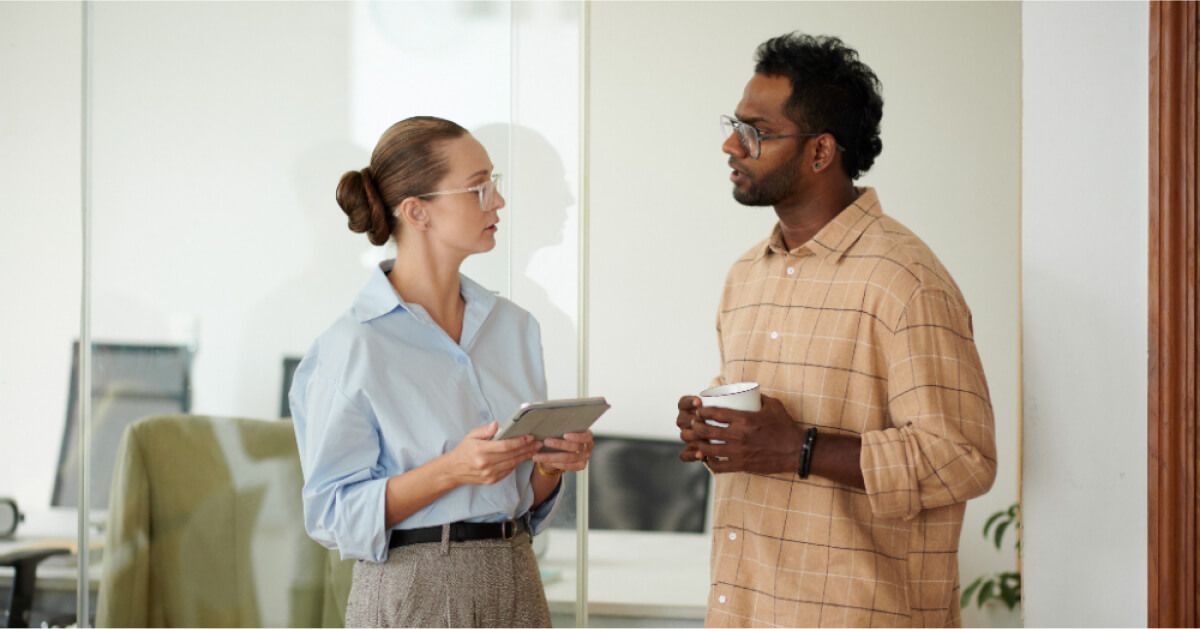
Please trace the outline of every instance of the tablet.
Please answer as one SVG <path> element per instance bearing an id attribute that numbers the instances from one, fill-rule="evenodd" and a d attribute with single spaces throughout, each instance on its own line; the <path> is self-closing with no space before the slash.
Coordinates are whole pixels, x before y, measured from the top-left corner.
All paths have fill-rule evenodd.
<path id="1" fill-rule="evenodd" d="M 495 441 L 530 434 L 538 439 L 559 438 L 566 433 L 586 431 L 610 406 L 603 397 L 553 400 L 523 404 L 510 419 L 501 426 L 494 437 Z"/>

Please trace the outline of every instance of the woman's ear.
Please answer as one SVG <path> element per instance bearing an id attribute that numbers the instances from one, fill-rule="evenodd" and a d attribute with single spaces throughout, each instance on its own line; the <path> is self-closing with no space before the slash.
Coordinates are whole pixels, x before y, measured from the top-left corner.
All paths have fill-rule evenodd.
<path id="1" fill-rule="evenodd" d="M 420 199 L 416 197 L 406 197 L 395 210 L 395 215 L 404 225 L 404 227 L 419 231 L 426 231 L 429 227 L 429 213 L 425 203 Z"/>

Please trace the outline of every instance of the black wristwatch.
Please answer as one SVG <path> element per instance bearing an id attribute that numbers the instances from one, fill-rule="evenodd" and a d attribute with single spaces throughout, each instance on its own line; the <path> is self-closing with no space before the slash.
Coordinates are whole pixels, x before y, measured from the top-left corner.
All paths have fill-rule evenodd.
<path id="1" fill-rule="evenodd" d="M 809 475 L 811 470 L 812 454 L 818 432 L 815 426 L 807 429 L 805 433 L 805 438 L 801 448 L 798 474 L 801 479 L 806 479 Z"/>

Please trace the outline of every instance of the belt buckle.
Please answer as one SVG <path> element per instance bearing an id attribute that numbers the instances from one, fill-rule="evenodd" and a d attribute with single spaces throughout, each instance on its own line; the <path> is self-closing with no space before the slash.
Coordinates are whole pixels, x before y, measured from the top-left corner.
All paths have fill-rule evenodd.
<path id="1" fill-rule="evenodd" d="M 517 531 L 516 522 L 511 520 L 505 520 L 501 524 L 502 539 L 509 540 L 516 536 Z"/>

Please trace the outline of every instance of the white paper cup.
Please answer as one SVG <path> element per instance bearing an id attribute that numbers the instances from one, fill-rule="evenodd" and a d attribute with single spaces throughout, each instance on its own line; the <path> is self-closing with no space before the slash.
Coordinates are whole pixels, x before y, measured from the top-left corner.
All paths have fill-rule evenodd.
<path id="1" fill-rule="evenodd" d="M 761 398 L 759 384 L 755 382 L 742 382 L 712 387 L 700 392 L 701 406 L 728 408 L 748 412 L 756 412 L 761 410 Z M 712 420 L 704 420 L 708 425 L 725 429 L 729 424 Z M 725 441 L 713 439 L 709 443 L 722 445 Z"/>
<path id="2" fill-rule="evenodd" d="M 761 397 L 758 382 L 742 382 L 712 387 L 703 391 L 699 395 L 703 406 L 728 408 L 742 411 L 755 412 L 761 410 Z"/>

